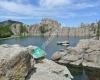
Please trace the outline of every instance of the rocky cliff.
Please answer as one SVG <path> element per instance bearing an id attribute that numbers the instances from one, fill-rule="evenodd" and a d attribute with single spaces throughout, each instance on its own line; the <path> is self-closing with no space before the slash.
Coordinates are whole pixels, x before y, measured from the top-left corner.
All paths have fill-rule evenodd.
<path id="1" fill-rule="evenodd" d="M 35 24 L 30 27 L 29 32 L 31 35 L 41 35 L 41 34 L 49 36 L 47 35 L 58 35 L 59 31 L 58 29 L 60 28 L 61 30 L 61 25 L 58 21 L 46 18 L 44 20 L 43 18 L 39 24 Z M 58 31 L 57 32 L 57 30 L 58 30 Z M 54 32 L 56 33 L 53 33 Z"/>
<path id="2" fill-rule="evenodd" d="M 86 37 L 91 36 L 90 28 L 91 30 L 91 28 L 87 26 L 83 26 L 85 27 L 72 28 L 68 28 L 66 27 L 62 28 L 62 33 L 61 31 L 62 36 L 79 36 L 82 37 L 80 36 Z"/>
<path id="3" fill-rule="evenodd" d="M 98 23 L 85 24 L 81 24 L 80 26 L 75 28 L 71 27 L 72 28 L 65 26 L 63 26 L 56 20 L 45 18 L 41 20 L 40 23 L 36 24 L 30 25 L 29 26 L 24 24 L 21 22 L 9 20 L 1 22 L 0 23 L 0 35 L 1 39 L 3 37 L 8 37 L 12 35 L 23 35 L 28 36 L 26 35 L 35 36 L 45 35 L 48 36 L 52 35 L 63 36 L 82 36 L 89 37 L 93 37 L 97 35 L 99 35 L 100 37 L 100 32 L 98 28 L 99 28 L 98 25 Z"/>
<path id="4" fill-rule="evenodd" d="M 39 24 L 33 24 L 29 29 L 29 35 L 33 36 L 36 35 L 41 35 L 39 29 L 40 25 L 39 27 Z"/>
<path id="5" fill-rule="evenodd" d="M 91 37 L 96 36 L 95 33 L 96 35 L 97 29 L 97 23 L 91 24 L 82 24 L 78 27 L 74 28 L 73 27 L 71 28 L 66 26 L 62 26 L 58 21 L 46 18 L 44 20 L 43 18 L 39 24 L 36 24 L 30 27 L 29 32 L 31 35 L 41 35 L 43 33 L 45 35 L 51 35 L 66 36 L 80 36 Z"/>

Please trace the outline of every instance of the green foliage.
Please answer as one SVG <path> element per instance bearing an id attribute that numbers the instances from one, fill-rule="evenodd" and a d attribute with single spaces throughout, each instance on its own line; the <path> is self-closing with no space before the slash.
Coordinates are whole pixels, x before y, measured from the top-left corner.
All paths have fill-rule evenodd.
<path id="1" fill-rule="evenodd" d="M 20 26 L 20 32 L 19 36 L 24 36 L 24 33 L 27 31 L 25 26 L 22 24 Z"/>
<path id="2" fill-rule="evenodd" d="M 42 34 L 46 33 L 48 30 L 47 31 L 46 26 L 49 26 L 47 25 L 42 25 L 42 27 L 41 25 L 39 29 Z"/>
<path id="3" fill-rule="evenodd" d="M 25 26 L 21 24 L 20 29 L 20 33 L 23 33 L 27 31 L 26 26 Z"/>
<path id="4" fill-rule="evenodd" d="M 98 41 L 99 40 L 100 34 L 100 21 L 96 24 L 98 24 L 97 31 L 97 35 L 96 33 L 97 36 Z"/>
<path id="5" fill-rule="evenodd" d="M 41 26 L 39 29 L 41 33 L 46 33 L 46 30 L 44 26 Z"/>
<path id="6" fill-rule="evenodd" d="M 12 33 L 10 28 L 10 24 L 7 25 L 0 25 L 0 38 L 4 38 L 9 37 L 14 34 Z"/>
<path id="7" fill-rule="evenodd" d="M 51 30 L 52 30 L 52 26 L 51 26 L 47 24 L 48 25 L 45 24 L 41 26 L 40 25 L 39 31 L 43 34 Z"/>
<path id="8" fill-rule="evenodd" d="M 11 24 L 12 23 L 8 23 L 6 24 L 0 24 L 0 38 L 6 38 L 11 36 L 14 35 L 11 29 L 11 27 L 13 23 Z M 20 31 L 19 29 L 20 33 L 19 31 L 20 35 L 19 33 L 18 36 L 24 36 L 24 35 L 27 31 L 26 25 L 25 27 L 23 24 L 20 24 Z"/>

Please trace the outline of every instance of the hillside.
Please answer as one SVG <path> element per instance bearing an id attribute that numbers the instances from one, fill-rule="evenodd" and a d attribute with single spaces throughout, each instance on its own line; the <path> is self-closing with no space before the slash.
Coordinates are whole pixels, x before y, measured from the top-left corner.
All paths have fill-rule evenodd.
<path id="1" fill-rule="evenodd" d="M 16 24 L 20 23 L 18 24 L 22 24 L 22 22 L 15 21 L 11 20 L 8 20 L 0 22 L 0 25 L 12 24 L 16 23 Z"/>
<path id="2" fill-rule="evenodd" d="M 12 37 L 10 36 L 14 35 L 18 35 L 17 36 L 22 34 L 23 33 L 27 32 L 27 27 L 21 22 L 9 20 L 4 21 L 0 22 L 0 38 Z"/>

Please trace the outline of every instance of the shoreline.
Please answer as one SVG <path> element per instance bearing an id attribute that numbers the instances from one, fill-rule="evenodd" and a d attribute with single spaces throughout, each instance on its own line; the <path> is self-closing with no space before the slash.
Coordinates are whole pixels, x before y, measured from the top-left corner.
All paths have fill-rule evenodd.
<path id="1" fill-rule="evenodd" d="M 45 36 L 39 35 L 31 35 L 29 36 L 13 36 L 5 38 L 0 38 L 0 40 L 10 39 L 14 38 L 27 37 L 36 37 L 37 36 L 46 37 L 50 35 L 43 35 Z M 88 36 L 71 36 L 63 35 L 63 36 L 70 37 L 79 37 L 88 38 Z M 62 37 L 62 36 L 52 35 L 50 36 Z"/>
<path id="2" fill-rule="evenodd" d="M 4 38 L 0 38 L 0 40 L 10 39 L 15 38 L 21 37 L 19 36 L 12 36 L 10 37 Z"/>

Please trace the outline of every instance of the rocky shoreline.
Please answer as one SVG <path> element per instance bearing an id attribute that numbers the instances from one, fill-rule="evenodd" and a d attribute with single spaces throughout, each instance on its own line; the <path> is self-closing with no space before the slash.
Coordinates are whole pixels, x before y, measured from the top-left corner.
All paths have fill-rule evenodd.
<path id="1" fill-rule="evenodd" d="M 100 68 L 100 40 L 92 39 L 82 39 L 84 40 L 80 40 L 76 47 L 69 47 L 65 49 L 67 50 L 62 50 L 55 52 L 52 56 L 52 60 L 56 61 L 54 62 L 62 63 L 68 65 L 66 64 L 81 65 L 82 64 L 84 66 L 98 68 Z"/>
<path id="2" fill-rule="evenodd" d="M 92 39 L 84 39 L 80 40 L 76 47 L 67 47 L 66 49 L 55 52 L 52 56 L 52 60 L 44 59 L 43 58 L 43 63 L 34 63 L 34 61 L 31 54 L 33 49 L 35 48 L 35 46 L 31 46 L 25 47 L 15 44 L 17 45 L 10 45 L 4 44 L 6 45 L 0 45 L 0 80 L 72 80 L 74 75 L 73 74 L 73 73 L 77 74 L 78 70 L 80 74 L 79 68 L 80 70 L 84 65 L 84 70 L 86 70 L 87 76 L 88 74 L 90 80 L 93 80 L 100 79 L 98 75 L 100 72 L 99 73 L 100 67 L 100 59 L 99 61 L 100 55 L 100 40 Z M 76 68 L 74 67 L 72 66 L 76 66 Z"/>
<path id="3" fill-rule="evenodd" d="M 51 60 L 45 59 L 42 61 L 45 63 L 32 63 L 34 62 L 31 55 L 31 52 L 34 48 L 34 46 L 24 47 L 17 45 L 0 45 L 0 80 L 71 80 L 73 77 L 70 72 L 67 68 L 66 66 L 60 65 Z"/>
<path id="4" fill-rule="evenodd" d="M 15 38 L 19 38 L 21 36 L 13 36 L 5 38 L 0 38 L 0 40 L 3 40 Z"/>

